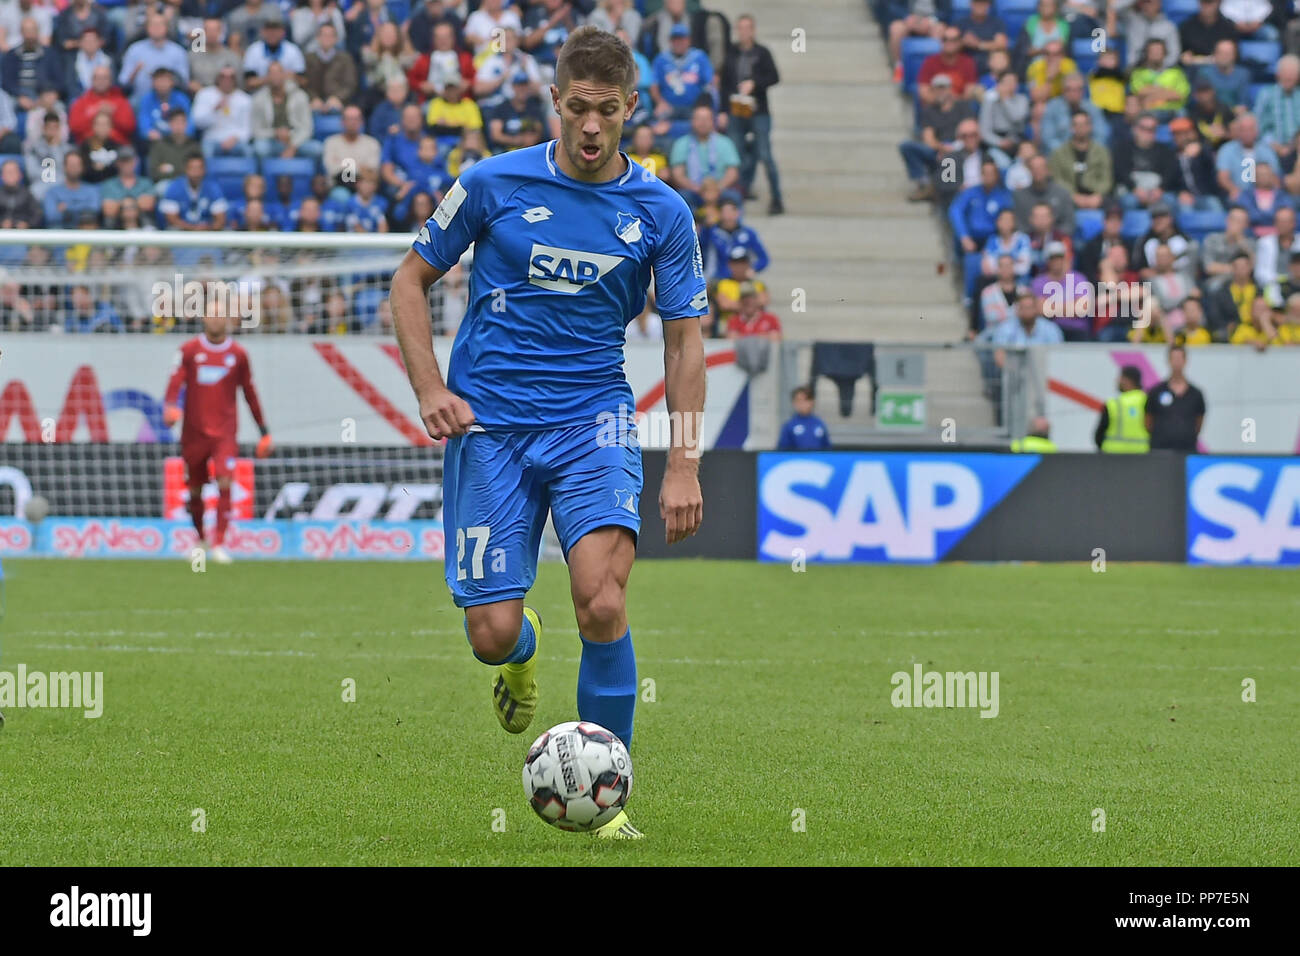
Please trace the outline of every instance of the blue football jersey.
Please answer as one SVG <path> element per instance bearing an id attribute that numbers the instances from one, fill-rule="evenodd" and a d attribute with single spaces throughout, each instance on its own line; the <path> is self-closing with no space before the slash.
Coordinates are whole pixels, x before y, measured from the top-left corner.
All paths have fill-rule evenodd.
<path id="1" fill-rule="evenodd" d="M 633 396 L 623 369 L 626 326 L 644 307 L 653 269 L 659 314 L 666 321 L 708 314 L 708 302 L 700 249 L 691 212 L 678 193 L 628 159 L 626 173 L 605 183 L 585 183 L 566 176 L 555 162 L 555 140 L 482 160 L 460 175 L 414 241 L 415 252 L 444 273 L 474 244 L 467 311 L 454 341 L 447 381 L 451 390 L 467 401 L 483 428 L 522 429 L 552 428 L 594 420 L 602 413 L 633 408 Z"/>

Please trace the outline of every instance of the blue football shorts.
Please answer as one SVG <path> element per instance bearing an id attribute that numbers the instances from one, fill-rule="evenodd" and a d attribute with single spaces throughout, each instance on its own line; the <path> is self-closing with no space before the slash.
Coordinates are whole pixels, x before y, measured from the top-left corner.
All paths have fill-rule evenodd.
<path id="1" fill-rule="evenodd" d="M 445 450 L 443 524 L 446 536 L 445 579 L 458 608 L 522 598 L 534 583 L 541 539 L 549 510 L 565 556 L 582 536 L 604 526 L 626 527 L 636 536 L 640 530 L 639 503 L 643 482 L 641 453 L 633 432 L 631 440 L 603 441 L 597 425 L 586 423 L 556 429 L 497 432 L 478 431 L 448 440 Z"/>

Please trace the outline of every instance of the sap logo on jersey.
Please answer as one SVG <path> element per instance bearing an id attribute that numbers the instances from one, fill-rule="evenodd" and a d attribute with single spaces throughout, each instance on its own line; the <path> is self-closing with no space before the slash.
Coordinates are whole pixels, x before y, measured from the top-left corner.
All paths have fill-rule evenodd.
<path id="1" fill-rule="evenodd" d="M 1037 456 L 987 455 L 828 454 L 810 455 L 772 453 L 759 455 L 759 558 L 787 562 L 802 555 L 809 562 L 932 562 L 940 559 L 1039 462 Z"/>
<path id="2" fill-rule="evenodd" d="M 212 385 L 222 380 L 228 372 L 229 368 L 223 365 L 199 365 L 196 370 L 196 380 L 198 385 Z"/>
<path id="3" fill-rule="evenodd" d="M 1300 565 L 1300 464 L 1294 459 L 1226 459 L 1192 456 L 1187 459 L 1187 562 L 1197 564 Z"/>
<path id="4" fill-rule="evenodd" d="M 607 255 L 542 245 L 534 243 L 530 255 L 529 283 L 553 291 L 575 294 L 588 285 L 597 282 L 621 263 L 625 257 Z"/>

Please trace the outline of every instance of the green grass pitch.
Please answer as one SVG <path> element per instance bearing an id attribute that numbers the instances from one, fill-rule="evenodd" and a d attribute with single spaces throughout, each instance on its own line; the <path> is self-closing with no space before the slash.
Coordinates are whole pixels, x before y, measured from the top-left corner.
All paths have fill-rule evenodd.
<path id="1" fill-rule="evenodd" d="M 578 645 L 564 567 L 544 564 L 531 599 L 548 624 L 540 650 L 541 710 L 527 735 L 504 735 L 489 712 L 489 671 L 472 659 L 437 565 L 250 562 L 193 573 L 186 562 L 6 561 L 8 612 L 0 632 L 0 669 L 103 671 L 105 714 L 89 721 L 79 711 L 8 708 L 0 742 L 0 865 L 237 864 L 892 864 L 1173 865 L 1300 863 L 1294 808 L 1300 776 L 1300 660 L 1296 629 L 1300 603 L 1294 572 L 1112 564 L 1104 574 L 1079 566 L 809 567 L 717 562 L 643 562 L 634 569 L 629 602 L 642 679 L 652 678 L 654 702 L 638 702 L 631 818 L 649 837 L 640 843 L 610 843 L 547 828 L 524 803 L 519 768 L 529 742 L 548 726 L 573 718 Z M 984 720 L 975 709 L 894 709 L 890 676 L 919 662 L 928 670 L 999 672 L 1000 716 Z M 1256 681 L 1257 702 L 1242 701 L 1244 678 Z M 356 702 L 342 700 L 346 678 L 356 680 Z M 1105 810 L 1105 832 L 1094 832 L 1094 808 Z M 192 828 L 196 808 L 206 815 L 205 833 Z"/>

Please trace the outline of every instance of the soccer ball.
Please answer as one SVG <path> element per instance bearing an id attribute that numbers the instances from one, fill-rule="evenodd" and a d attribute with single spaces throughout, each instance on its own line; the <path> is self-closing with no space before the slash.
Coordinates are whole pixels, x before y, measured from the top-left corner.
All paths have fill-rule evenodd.
<path id="1" fill-rule="evenodd" d="M 632 788 L 632 767 L 628 751 L 616 735 L 595 723 L 575 721 L 560 724 L 543 733 L 532 745 L 524 761 L 523 782 L 526 797 L 534 810 L 545 822 L 566 831 L 581 832 L 595 830 L 612 820 L 626 804 Z"/>

